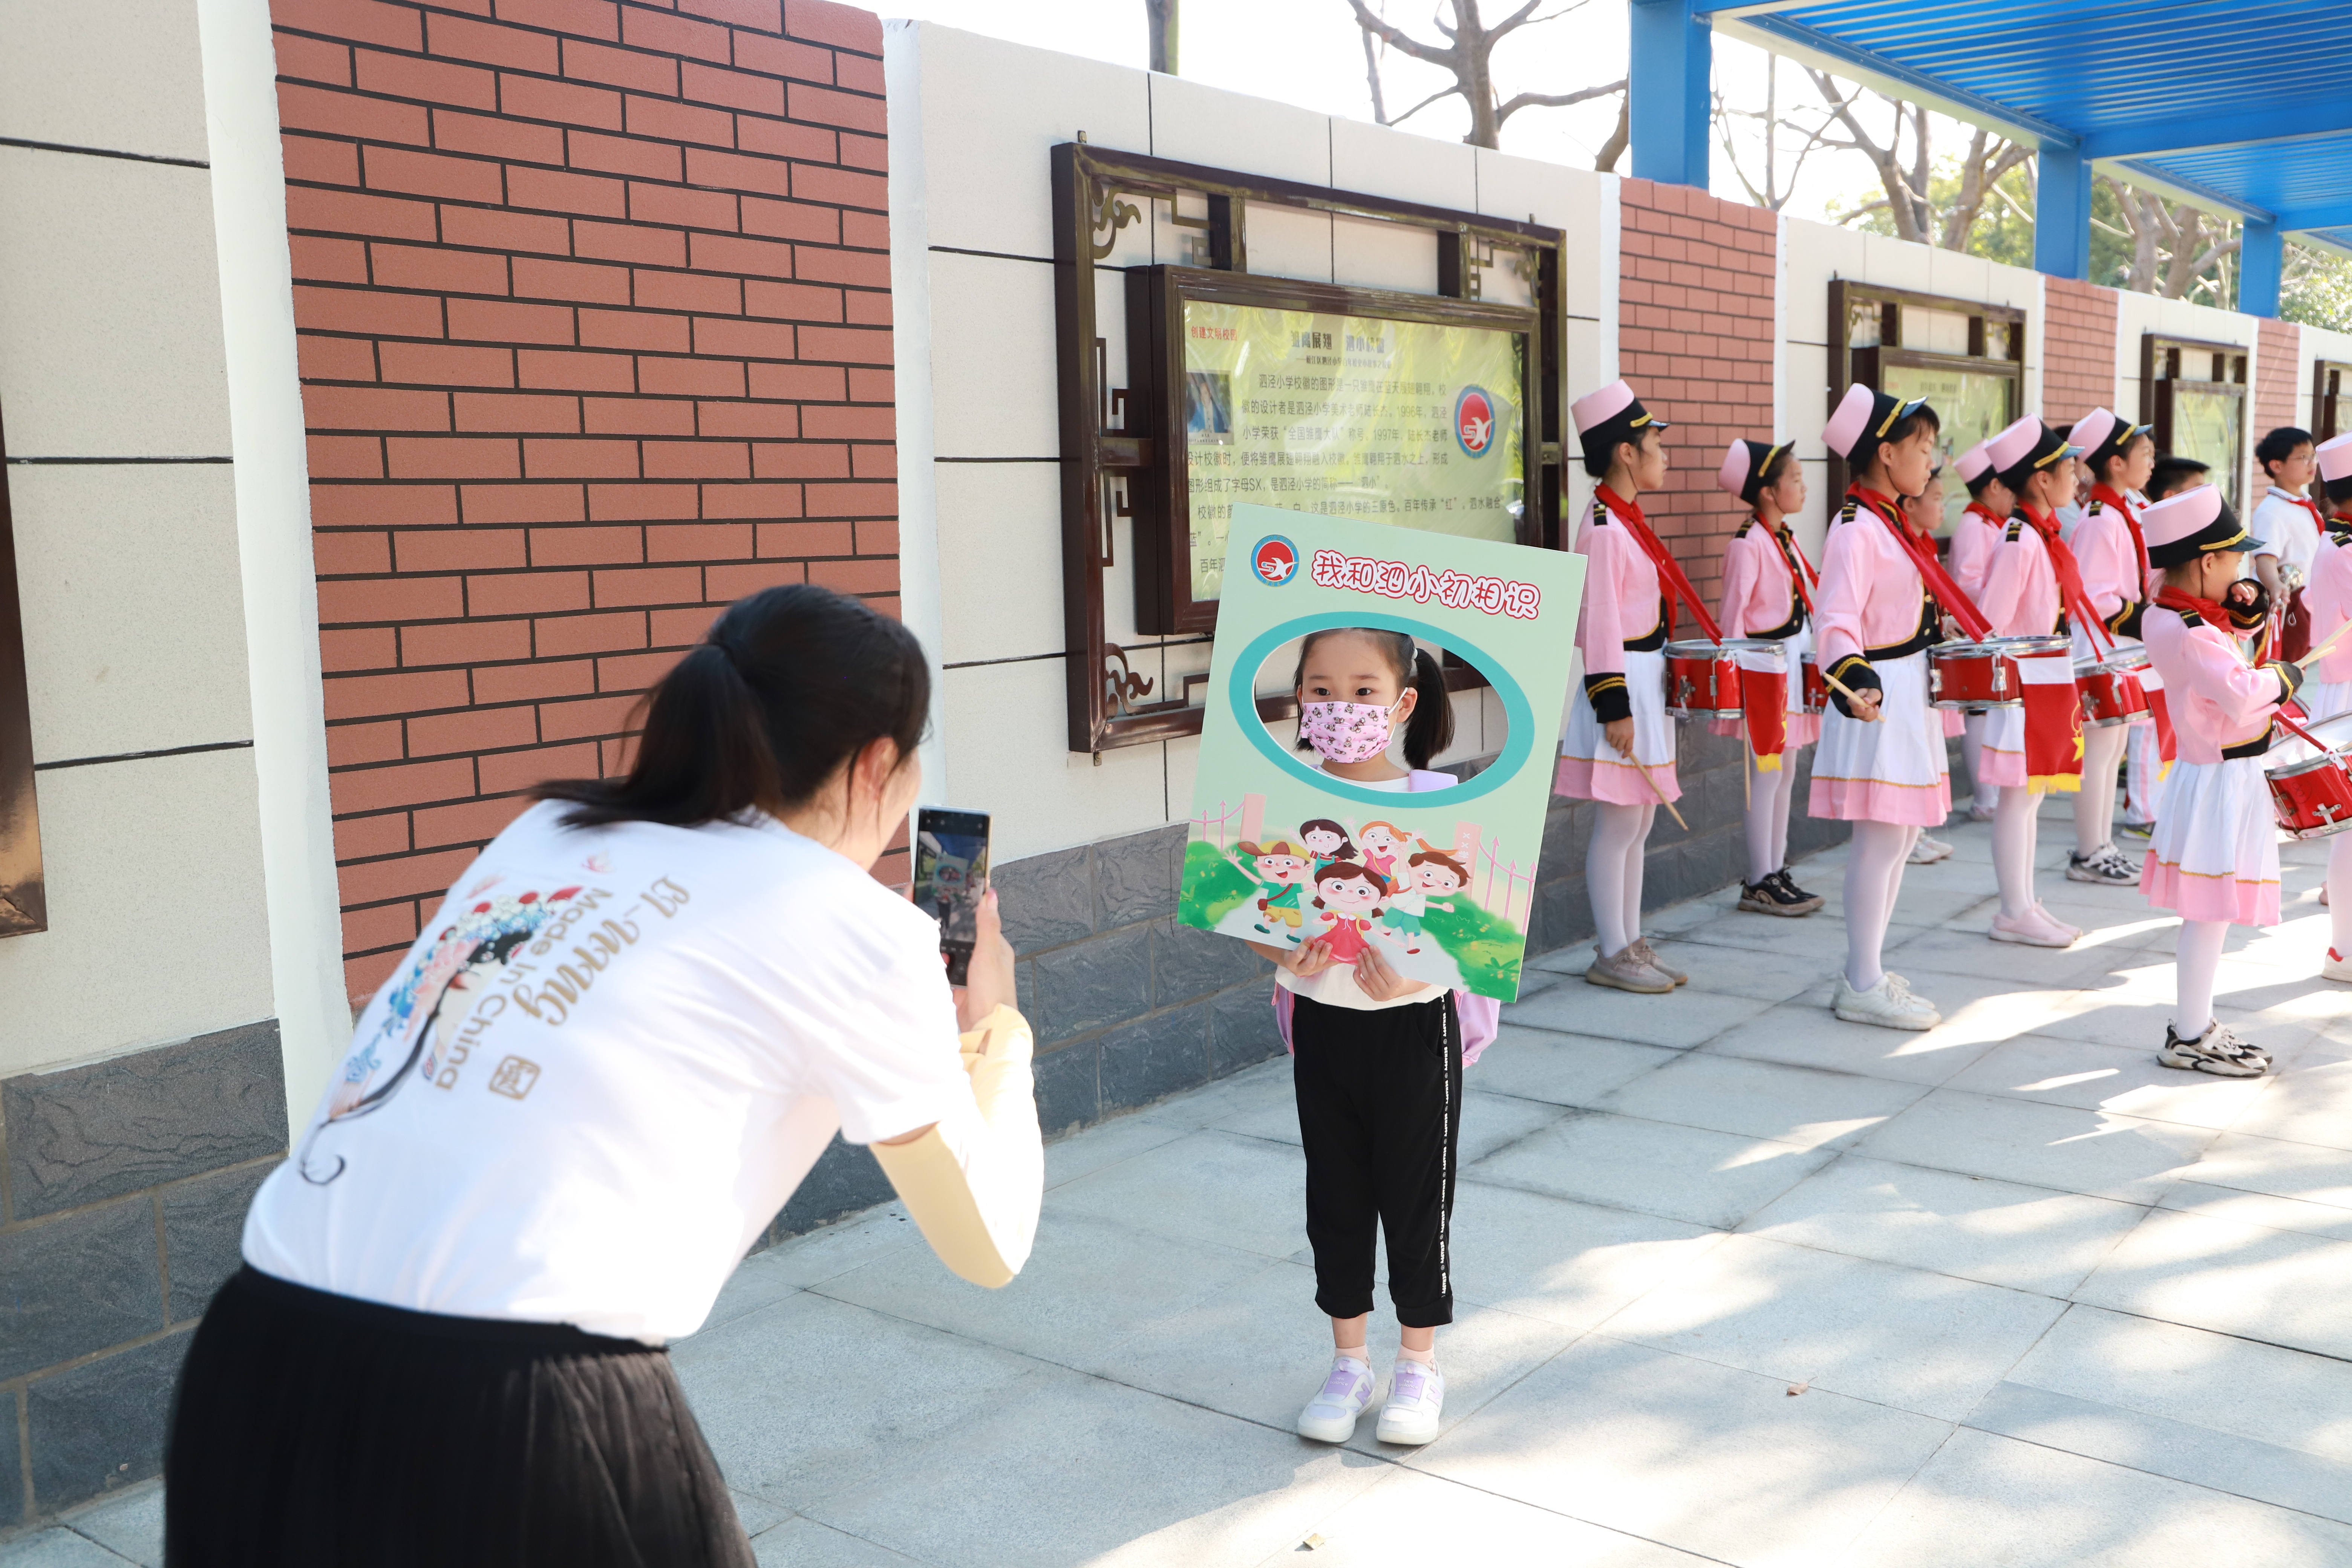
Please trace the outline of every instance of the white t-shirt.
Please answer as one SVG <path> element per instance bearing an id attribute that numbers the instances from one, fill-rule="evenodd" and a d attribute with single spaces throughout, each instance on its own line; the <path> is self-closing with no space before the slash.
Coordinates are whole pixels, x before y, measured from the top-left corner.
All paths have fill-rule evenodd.
<path id="1" fill-rule="evenodd" d="M 2249 527 L 2255 536 L 2264 542 L 2264 548 L 2255 553 L 2275 556 L 2283 565 L 2294 567 L 2307 577 L 2320 542 L 2320 526 L 2302 500 L 2273 485 L 2256 509 Z"/>
<path id="2" fill-rule="evenodd" d="M 264 1183 L 247 1218 L 242 1252 L 257 1270 L 336 1294 L 438 1314 L 572 1324 L 594 1333 L 660 1343 L 697 1329 L 731 1270 L 835 1132 L 859 1144 L 977 1116 L 933 921 L 845 858 L 768 819 L 687 829 L 638 822 L 581 831 L 558 827 L 561 803 L 541 803 L 513 822 L 467 870 L 359 1021 L 352 1047 L 291 1159 Z"/>

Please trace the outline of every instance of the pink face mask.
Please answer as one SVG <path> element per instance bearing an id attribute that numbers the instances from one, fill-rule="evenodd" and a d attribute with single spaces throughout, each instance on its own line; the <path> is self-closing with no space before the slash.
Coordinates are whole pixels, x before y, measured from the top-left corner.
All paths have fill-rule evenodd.
<path id="1" fill-rule="evenodd" d="M 1330 701 L 1303 703 L 1300 715 L 1300 732 L 1323 757 L 1331 762 L 1348 763 L 1366 762 L 1385 752 L 1391 743 L 1393 704 L 1389 707 L 1350 702 Z"/>

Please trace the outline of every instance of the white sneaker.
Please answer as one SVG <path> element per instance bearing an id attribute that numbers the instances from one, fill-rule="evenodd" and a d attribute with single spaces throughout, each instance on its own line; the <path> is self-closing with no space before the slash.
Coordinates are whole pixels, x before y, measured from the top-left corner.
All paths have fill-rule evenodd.
<path id="1" fill-rule="evenodd" d="M 1933 864 L 1949 857 L 1955 851 L 1949 843 L 1930 837 L 1923 830 L 1909 853 L 1906 863 L 1913 865 Z"/>
<path id="2" fill-rule="evenodd" d="M 2140 867 L 2124 858 L 2110 843 L 2086 856 L 2076 852 L 2069 852 L 2066 878 L 2073 881 L 2112 886 L 2135 886 L 2140 879 Z"/>
<path id="3" fill-rule="evenodd" d="M 1438 1368 L 1400 1357 L 1393 1369 L 1390 1394 L 1379 1418 L 1375 1433 L 1381 1442 L 1404 1446 L 1423 1446 L 1438 1436 L 1445 1382 Z"/>
<path id="4" fill-rule="evenodd" d="M 2326 980 L 2344 983 L 2352 983 L 2352 959 L 2347 959 L 2331 947 L 2327 951 L 2321 971 L 2321 977 Z"/>
<path id="5" fill-rule="evenodd" d="M 1888 972 L 1870 991 L 1855 991 L 1842 971 L 1837 976 L 1832 1011 L 1841 1020 L 1922 1032 L 1941 1023 L 1940 1015 L 1932 1004 L 1912 993 L 1903 978 Z"/>
<path id="6" fill-rule="evenodd" d="M 1337 1355 L 1322 1389 L 1302 1410 L 1296 1427 L 1301 1436 L 1329 1443 L 1342 1443 L 1353 1435 L 1360 1415 L 1369 1403 L 1374 1382 L 1370 1362 Z"/>
<path id="7" fill-rule="evenodd" d="M 2038 906 L 2015 921 L 1997 912 L 1991 918 L 1988 933 L 1992 941 L 2059 949 L 2070 948 L 2078 938 L 2074 931 L 2046 917 Z"/>
<path id="8" fill-rule="evenodd" d="M 2236 1036 L 2229 1027 L 2216 1021 L 2200 1037 L 2183 1040 L 2173 1025 L 2168 1024 L 2165 1042 L 2158 1054 L 2159 1063 L 2167 1067 L 2201 1071 L 2217 1076 L 2242 1078 L 2263 1075 L 2271 1068 L 2270 1055 Z"/>

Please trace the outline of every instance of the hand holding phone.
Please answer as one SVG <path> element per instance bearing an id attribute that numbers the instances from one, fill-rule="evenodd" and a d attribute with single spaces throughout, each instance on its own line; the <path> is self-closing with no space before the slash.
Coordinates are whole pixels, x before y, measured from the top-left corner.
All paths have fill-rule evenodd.
<path id="1" fill-rule="evenodd" d="M 951 985 L 964 986 L 977 938 L 979 904 L 988 887 L 990 822 L 988 814 L 925 807 L 917 812 L 912 900 L 940 921 L 941 947 Z"/>

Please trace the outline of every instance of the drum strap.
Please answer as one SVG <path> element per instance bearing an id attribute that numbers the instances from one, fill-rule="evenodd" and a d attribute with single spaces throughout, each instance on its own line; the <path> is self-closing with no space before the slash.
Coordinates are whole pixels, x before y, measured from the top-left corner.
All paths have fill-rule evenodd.
<path id="1" fill-rule="evenodd" d="M 1653 563 L 1672 596 L 1679 598 L 1690 609 L 1696 622 L 1710 641 L 1720 644 L 1724 637 L 1678 563 L 1652 531 L 1637 504 L 1622 500 L 1604 484 L 1596 487 L 1596 503 L 1604 507 L 1624 526 Z"/>
<path id="2" fill-rule="evenodd" d="M 2101 658 L 2111 657 L 2115 646 L 2112 636 L 2091 606 L 2076 559 L 2061 536 L 2056 517 L 2053 513 L 2044 521 L 2021 505 L 2018 513 L 2041 539 L 2059 584 L 2063 609 L 2082 626 L 2095 652 L 2103 637 L 2107 648 Z"/>
<path id="3" fill-rule="evenodd" d="M 1971 640 L 1981 641 L 1992 636 L 1990 623 L 1943 567 L 1931 542 L 1913 531 L 1893 502 L 1857 483 L 1850 486 L 1843 518 L 1850 521 L 1858 506 L 1866 506 L 1890 530 L 1918 572 L 1930 595 L 1952 613 Z"/>
<path id="4" fill-rule="evenodd" d="M 1818 574 L 1805 557 L 1786 525 L 1775 529 L 1758 513 L 1756 520 L 1773 539 L 1790 574 L 1794 592 L 1809 621 L 1815 617 L 1815 609 L 1808 584 L 1818 584 Z"/>
<path id="5" fill-rule="evenodd" d="M 2093 487 L 2091 512 L 2095 513 L 2102 506 L 2113 510 L 2124 521 L 2134 544 L 2139 569 L 2139 580 L 2144 582 L 2152 569 L 2141 524 L 2126 498 L 2109 486 L 2102 484 Z"/>

